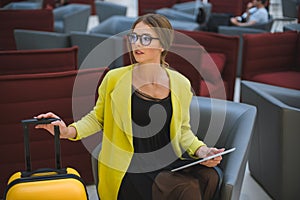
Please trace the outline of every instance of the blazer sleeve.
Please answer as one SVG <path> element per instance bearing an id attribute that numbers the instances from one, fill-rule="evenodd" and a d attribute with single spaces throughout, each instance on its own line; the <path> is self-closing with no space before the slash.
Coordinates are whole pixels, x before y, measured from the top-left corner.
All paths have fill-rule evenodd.
<path id="1" fill-rule="evenodd" d="M 199 140 L 197 136 L 192 132 L 190 122 L 190 112 L 189 110 L 193 94 L 192 95 L 190 82 L 188 81 L 189 82 L 185 84 L 186 86 L 187 87 L 183 87 L 182 86 L 183 90 L 181 94 L 183 94 L 181 104 L 182 113 L 181 128 L 181 136 L 180 143 L 181 145 L 187 152 L 191 157 L 195 157 L 195 153 L 199 147 L 206 145 L 203 141 Z"/>

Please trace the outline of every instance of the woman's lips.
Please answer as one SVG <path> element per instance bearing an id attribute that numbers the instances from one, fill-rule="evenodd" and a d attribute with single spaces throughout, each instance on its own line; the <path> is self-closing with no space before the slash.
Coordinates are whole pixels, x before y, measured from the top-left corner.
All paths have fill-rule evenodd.
<path id="1" fill-rule="evenodd" d="M 139 50 L 135 50 L 134 53 L 138 55 L 141 55 L 145 53 Z"/>

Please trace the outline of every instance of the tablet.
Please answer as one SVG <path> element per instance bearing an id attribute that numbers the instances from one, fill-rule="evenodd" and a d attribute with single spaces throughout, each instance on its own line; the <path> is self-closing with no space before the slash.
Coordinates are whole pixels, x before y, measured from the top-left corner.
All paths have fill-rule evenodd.
<path id="1" fill-rule="evenodd" d="M 226 150 L 220 153 L 212 155 L 213 156 L 210 156 L 197 160 L 196 161 L 182 166 L 177 168 L 172 169 L 171 171 L 173 172 L 184 169 L 185 168 L 195 165 L 200 163 L 214 158 L 219 156 L 227 154 L 231 152 L 235 151 L 236 148 L 232 148 L 227 150 Z"/>

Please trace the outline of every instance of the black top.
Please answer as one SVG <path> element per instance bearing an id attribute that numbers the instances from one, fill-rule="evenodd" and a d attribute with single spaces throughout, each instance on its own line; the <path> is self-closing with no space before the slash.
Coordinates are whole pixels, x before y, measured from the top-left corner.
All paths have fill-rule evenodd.
<path id="1" fill-rule="evenodd" d="M 157 99 L 152 97 L 137 90 L 135 90 L 132 95 L 132 121 L 134 153 L 131 163 L 123 179 L 119 193 L 118 199 L 152 199 L 152 184 L 156 176 L 160 171 L 169 167 L 170 163 L 174 162 L 177 158 L 172 148 L 170 141 L 170 124 L 172 116 L 172 107 L 170 94 L 165 99 Z"/>

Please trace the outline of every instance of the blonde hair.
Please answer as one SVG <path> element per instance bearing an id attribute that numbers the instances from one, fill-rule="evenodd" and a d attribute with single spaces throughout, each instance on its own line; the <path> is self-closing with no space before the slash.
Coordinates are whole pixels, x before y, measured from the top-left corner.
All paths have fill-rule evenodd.
<path id="1" fill-rule="evenodd" d="M 173 35 L 173 28 L 169 21 L 165 16 L 157 14 L 150 13 L 139 17 L 134 23 L 132 26 L 132 31 L 138 23 L 142 22 L 149 26 L 155 29 L 153 29 L 156 33 L 164 50 L 161 54 L 160 63 L 163 67 L 169 67 L 169 65 L 165 60 L 166 56 L 171 45 L 173 41 L 174 36 Z M 136 63 L 136 60 L 135 60 L 132 52 L 131 45 L 127 45 L 130 49 L 129 53 L 130 57 L 131 63 Z"/>

